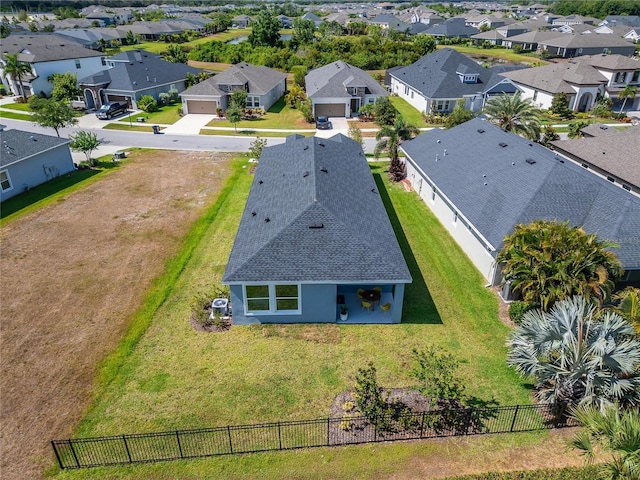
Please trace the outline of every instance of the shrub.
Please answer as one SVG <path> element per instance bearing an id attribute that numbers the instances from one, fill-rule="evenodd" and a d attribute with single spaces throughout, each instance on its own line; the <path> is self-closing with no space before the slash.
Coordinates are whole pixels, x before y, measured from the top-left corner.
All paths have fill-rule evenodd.
<path id="1" fill-rule="evenodd" d="M 509 318 L 518 326 L 522 320 L 523 315 L 528 311 L 538 307 L 536 305 L 521 301 L 515 301 L 510 304 L 508 314 L 509 312 Z"/>
<path id="2" fill-rule="evenodd" d="M 168 105 L 169 103 L 169 99 L 170 97 L 168 93 L 164 92 L 163 92 L 159 94 L 159 100 L 161 105 Z"/>
<path id="3" fill-rule="evenodd" d="M 358 369 L 356 376 L 356 382 L 354 386 L 354 395 L 359 411 L 368 419 L 373 421 L 378 417 L 385 414 L 387 409 L 386 399 L 383 396 L 383 388 L 378 385 L 377 380 L 377 372 L 373 363 L 369 362 L 368 367 Z"/>
<path id="4" fill-rule="evenodd" d="M 139 99 L 137 103 L 138 107 L 142 110 L 148 113 L 154 112 L 158 110 L 158 104 L 156 100 L 152 96 L 148 95 L 145 95 Z"/>

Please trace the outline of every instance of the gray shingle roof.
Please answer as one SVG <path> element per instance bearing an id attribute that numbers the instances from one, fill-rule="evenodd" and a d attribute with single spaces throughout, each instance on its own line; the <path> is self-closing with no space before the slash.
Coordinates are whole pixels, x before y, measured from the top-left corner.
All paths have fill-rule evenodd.
<path id="1" fill-rule="evenodd" d="M 563 164 L 554 153 L 538 144 L 504 131 L 481 119 L 475 119 L 448 130 L 432 130 L 402 144 L 402 148 L 410 158 L 435 184 L 457 209 L 495 249 L 500 250 L 505 236 L 511 232 L 516 224 L 526 224 L 538 219 L 555 219 L 584 227 L 585 231 L 598 234 L 600 238 L 614 241 L 620 245 L 616 252 L 626 268 L 640 269 L 640 198 L 566 159 Z M 527 158 L 536 163 L 527 164 Z"/>
<path id="2" fill-rule="evenodd" d="M 99 52 L 86 48 L 82 44 L 68 39 L 64 39 L 54 34 L 31 34 L 29 35 L 10 35 L 0 41 L 2 53 L 7 53 L 12 54 L 19 53 L 19 60 L 29 63 L 54 61 L 59 60 L 105 56 L 104 53 Z"/>
<path id="3" fill-rule="evenodd" d="M 70 143 L 70 140 L 53 136 L 19 130 L 15 129 L 0 131 L 0 167 L 4 167 L 19 162 L 44 151 L 65 145 Z"/>
<path id="4" fill-rule="evenodd" d="M 255 66 L 242 61 L 240 64 L 233 65 L 223 72 L 200 83 L 186 90 L 183 95 L 227 95 L 217 85 L 243 85 L 248 84 L 248 93 L 259 95 L 263 95 L 269 92 L 286 78 L 286 74 L 270 68 L 262 66 Z"/>
<path id="5" fill-rule="evenodd" d="M 478 94 L 488 90 L 502 79 L 495 76 L 509 71 L 524 68 L 520 66 L 514 66 L 510 67 L 500 66 L 488 68 L 483 67 L 464 55 L 450 48 L 446 48 L 424 56 L 413 64 L 393 72 L 391 76 L 408 85 L 428 98 L 461 98 L 466 95 Z M 459 80 L 458 73 L 479 73 L 479 83 L 463 83 Z"/>
<path id="6" fill-rule="evenodd" d="M 479 33 L 479 29 L 465 25 L 465 18 L 452 18 L 441 23 L 435 24 L 423 33 L 436 36 L 455 37 L 469 37 L 472 35 Z"/>
<path id="7" fill-rule="evenodd" d="M 225 283 L 252 281 L 297 281 L 341 283 L 387 281 L 392 282 L 411 282 L 411 277 L 365 157 L 359 144 L 341 134 L 330 138 L 292 136 L 283 144 L 265 148 L 259 163 L 223 279 Z"/>
<path id="8" fill-rule="evenodd" d="M 367 87 L 368 93 L 376 95 L 388 95 L 388 92 L 366 72 L 342 61 L 336 61 L 324 66 L 310 71 L 305 78 L 306 89 L 309 97 L 315 98 L 328 97 L 349 98 L 352 96 L 346 91 L 344 82 L 348 80 L 353 84 L 362 85 Z"/>
<path id="9" fill-rule="evenodd" d="M 109 59 L 117 62 L 113 68 L 109 68 L 78 80 L 79 84 L 95 85 L 108 82 L 108 90 L 129 92 L 143 90 L 159 84 L 167 84 L 184 80 L 187 73 L 198 74 L 201 70 L 181 63 L 172 63 L 163 60 L 156 55 L 142 50 L 134 50 L 121 53 Z"/>

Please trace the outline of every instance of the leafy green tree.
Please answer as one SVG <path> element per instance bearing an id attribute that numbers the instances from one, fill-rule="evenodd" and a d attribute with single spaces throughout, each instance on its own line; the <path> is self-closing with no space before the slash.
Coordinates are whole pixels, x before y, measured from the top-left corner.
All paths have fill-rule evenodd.
<path id="1" fill-rule="evenodd" d="M 298 107 L 297 107 L 302 114 L 306 122 L 310 123 L 314 122 L 313 106 L 311 101 L 307 98 L 306 100 L 299 102 Z"/>
<path id="2" fill-rule="evenodd" d="M 525 137 L 531 140 L 539 141 L 541 128 L 537 110 L 532 104 L 530 99 L 522 99 L 519 91 L 513 95 L 507 94 L 502 94 L 493 98 L 486 103 L 484 111 L 489 117 L 490 121 L 505 130 Z"/>
<path id="3" fill-rule="evenodd" d="M 420 34 L 414 36 L 413 42 L 419 49 L 420 55 L 426 55 L 435 51 L 436 49 L 436 41 L 434 37 L 430 35 Z"/>
<path id="4" fill-rule="evenodd" d="M 334 21 L 329 22 L 325 21 L 320 24 L 317 30 L 318 34 L 320 38 L 325 40 L 329 40 L 335 37 L 341 36 L 343 31 L 342 26 L 338 23 Z"/>
<path id="5" fill-rule="evenodd" d="M 305 89 L 305 78 L 308 71 L 307 67 L 302 65 L 297 65 L 299 66 L 294 66 L 291 70 L 294 75 L 294 84 L 299 86 Z"/>
<path id="6" fill-rule="evenodd" d="M 249 41 L 252 46 L 274 46 L 278 44 L 280 40 L 280 36 L 279 31 L 281 27 L 280 23 L 270 10 L 262 10 L 252 25 L 252 32 L 249 36 Z"/>
<path id="7" fill-rule="evenodd" d="M 137 106 L 142 110 L 148 113 L 154 112 L 158 110 L 158 104 L 156 99 L 150 95 L 143 95 L 137 102 Z"/>
<path id="8" fill-rule="evenodd" d="M 128 30 L 126 34 L 125 38 L 127 45 L 133 45 L 137 43 L 137 38 L 135 34 L 130 30 Z"/>
<path id="9" fill-rule="evenodd" d="M 616 312 L 628 321 L 635 327 L 636 331 L 640 333 L 640 289 L 633 287 L 627 287 L 627 288 L 613 295 L 613 299 L 616 303 L 614 309 Z"/>
<path id="10" fill-rule="evenodd" d="M 349 138 L 350 138 L 357 142 L 362 146 L 363 146 L 363 140 L 362 133 L 356 122 L 349 122 L 348 134 Z"/>
<path id="11" fill-rule="evenodd" d="M 25 97 L 24 90 L 22 83 L 22 77 L 27 74 L 31 73 L 31 66 L 28 64 L 18 60 L 18 54 L 13 54 L 5 53 L 4 56 L 5 57 L 4 74 L 9 76 L 11 79 L 13 84 L 17 86 L 18 91 L 14 92 L 14 94 Z"/>
<path id="12" fill-rule="evenodd" d="M 374 110 L 375 106 L 376 105 L 367 103 L 367 104 L 361 106 L 359 110 L 359 115 L 361 116 L 363 120 L 368 121 L 369 121 L 373 120 L 374 114 Z"/>
<path id="13" fill-rule="evenodd" d="M 453 355 L 431 345 L 425 351 L 413 350 L 413 354 L 414 366 L 409 374 L 419 382 L 414 388 L 425 396 L 433 406 L 437 405 L 439 399 L 447 400 L 462 401 L 465 388 L 462 382 L 456 377 L 456 373 L 459 363 Z"/>
<path id="14" fill-rule="evenodd" d="M 316 30 L 315 23 L 310 20 L 300 18 L 296 18 L 293 23 L 293 27 L 292 40 L 297 45 L 306 45 L 313 42 L 315 38 L 314 34 Z"/>
<path id="15" fill-rule="evenodd" d="M 245 90 L 238 89 L 233 91 L 230 97 L 229 104 L 237 107 L 241 110 L 246 107 L 246 102 L 248 94 Z"/>
<path id="16" fill-rule="evenodd" d="M 229 108 L 226 111 L 225 115 L 230 122 L 234 125 L 235 132 L 237 132 L 237 124 L 242 118 L 242 111 L 238 106 L 234 104 L 230 104 Z"/>
<path id="17" fill-rule="evenodd" d="M 612 109 L 613 103 L 612 99 L 607 97 L 601 97 L 594 105 L 590 111 L 591 115 L 598 117 L 609 118 L 613 117 L 614 113 Z"/>
<path id="18" fill-rule="evenodd" d="M 550 147 L 552 141 L 560 140 L 560 137 L 556 130 L 550 125 L 548 125 L 543 128 L 542 137 L 540 143 L 546 147 Z"/>
<path id="19" fill-rule="evenodd" d="M 0 26 L 0 38 L 5 38 L 10 35 L 11 31 L 10 27 L 6 24 L 5 23 L 1 23 Z"/>
<path id="20" fill-rule="evenodd" d="M 298 108 L 300 103 L 307 98 L 302 86 L 297 84 L 293 84 L 285 96 L 285 102 L 292 108 Z"/>
<path id="21" fill-rule="evenodd" d="M 546 312 L 555 302 L 572 295 L 579 294 L 602 303 L 609 299 L 614 286 L 614 281 L 621 278 L 623 270 L 620 262 L 615 253 L 608 249 L 618 246 L 612 242 L 599 240 L 595 234 L 588 234 L 581 229 L 570 226 L 568 222 L 562 223 L 555 221 L 539 220 L 527 225 L 516 225 L 513 233 L 504 239 L 504 245 L 497 257 L 497 262 L 503 265 L 503 273 L 505 280 L 512 282 L 512 288 L 521 293 L 525 302 L 539 304 Z"/>
<path id="22" fill-rule="evenodd" d="M 264 148 L 267 144 L 267 140 L 258 136 L 250 145 L 250 151 L 251 157 L 255 159 L 259 159 L 261 155 Z"/>
<path id="23" fill-rule="evenodd" d="M 588 126 L 590 122 L 586 120 L 576 120 L 568 124 L 568 138 L 572 139 L 579 138 L 583 137 L 582 129 Z"/>
<path id="24" fill-rule="evenodd" d="M 563 118 L 573 118 L 573 111 L 569 107 L 569 99 L 565 92 L 555 93 L 552 99 L 550 110 L 553 114 L 558 115 Z"/>
<path id="25" fill-rule="evenodd" d="M 68 137 L 72 140 L 70 146 L 72 150 L 84 153 L 89 164 L 93 165 L 91 157 L 92 152 L 99 147 L 102 142 L 95 133 L 80 130 L 75 134 Z"/>
<path id="26" fill-rule="evenodd" d="M 446 118 L 445 123 L 445 127 L 448 129 L 454 127 L 474 118 L 473 112 L 464 108 L 464 100 L 458 100 L 455 107 L 452 111 Z"/>
<path id="27" fill-rule="evenodd" d="M 358 408 L 364 417 L 372 421 L 383 415 L 387 412 L 386 400 L 383 395 L 384 389 L 378 385 L 377 378 L 377 370 L 371 361 L 366 368 L 359 368 L 356 377 L 356 381 L 354 387 L 354 395 Z"/>
<path id="28" fill-rule="evenodd" d="M 400 181 L 405 177 L 405 170 L 404 165 L 399 161 L 398 148 L 401 141 L 410 139 L 419 134 L 419 128 L 407 124 L 402 116 L 398 116 L 393 126 L 383 125 L 376 134 L 377 143 L 374 150 L 374 155 L 378 158 L 381 152 L 386 148 L 390 159 L 390 164 L 388 174 L 390 179 L 395 182 Z"/>
<path id="29" fill-rule="evenodd" d="M 77 84 L 77 74 L 68 72 L 63 74 L 59 73 L 55 73 L 50 76 L 49 80 L 53 85 L 51 96 L 54 100 L 61 101 L 70 101 L 82 95 L 82 91 Z"/>
<path id="30" fill-rule="evenodd" d="M 580 408 L 572 412 L 572 416 L 583 426 L 582 430 L 576 434 L 571 442 L 572 447 L 582 452 L 582 453 L 590 463 L 602 454 L 608 455 L 609 460 L 600 466 L 603 479 L 640 480 L 640 411 L 637 407 L 623 411 L 617 406 L 611 406 L 602 411 L 593 407 Z"/>
<path id="31" fill-rule="evenodd" d="M 623 404 L 637 404 L 640 400 L 640 341 L 634 337 L 634 328 L 614 311 L 599 313 L 597 307 L 582 296 L 574 296 L 557 302 L 550 312 L 531 310 L 525 313 L 521 324 L 515 328 L 507 343 L 509 350 L 506 362 L 520 373 L 535 380 L 536 395 L 540 401 L 559 405 L 606 407 L 616 402 Z"/>
<path id="32" fill-rule="evenodd" d="M 373 113 L 374 121 L 380 126 L 386 126 L 393 125 L 396 121 L 398 114 L 397 110 L 392 103 L 389 97 L 383 96 L 377 98 L 373 108 Z"/>
<path id="33" fill-rule="evenodd" d="M 167 46 L 167 48 L 163 54 L 163 59 L 169 62 L 176 63 L 187 63 L 188 60 L 187 55 L 183 49 L 179 45 L 171 44 Z"/>
<path id="34" fill-rule="evenodd" d="M 627 99 L 635 100 L 637 91 L 637 86 L 633 85 L 627 84 L 623 90 L 619 92 L 619 98 L 623 99 L 623 103 L 620 109 L 621 114 L 626 105 Z"/>
<path id="35" fill-rule="evenodd" d="M 22 9 L 23 10 L 20 10 L 17 16 L 18 20 L 21 22 L 25 22 L 28 18 L 28 16 L 26 10 Z"/>
<path id="36" fill-rule="evenodd" d="M 60 137 L 59 130 L 65 127 L 71 126 L 77 123 L 76 113 L 68 103 L 51 99 L 41 98 L 37 96 L 32 96 L 29 100 L 29 108 L 33 112 L 31 118 L 35 124 L 40 126 L 54 129 L 58 137 Z"/>

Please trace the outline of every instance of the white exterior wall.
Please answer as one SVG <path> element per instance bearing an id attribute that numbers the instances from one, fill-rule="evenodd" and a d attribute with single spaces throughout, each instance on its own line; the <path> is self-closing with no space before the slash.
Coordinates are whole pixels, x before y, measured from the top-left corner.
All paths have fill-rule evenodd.
<path id="1" fill-rule="evenodd" d="M 88 57 L 79 59 L 81 67 L 76 69 L 76 60 L 72 59 L 38 63 L 33 64 L 32 69 L 38 77 L 31 84 L 33 94 L 39 94 L 42 90 L 45 94 L 50 95 L 53 88 L 52 84 L 46 79 L 55 73 L 63 74 L 69 72 L 77 75 L 78 80 L 85 77 L 106 69 L 106 67 L 102 62 L 102 57 Z"/>
<path id="2" fill-rule="evenodd" d="M 456 209 L 436 186 L 435 202 L 432 198 L 433 194 L 433 184 L 424 173 L 420 172 L 411 162 L 406 161 L 407 178 L 416 192 L 434 214 L 488 282 L 496 285 L 501 278 L 496 273 L 495 260 L 494 256 L 497 252 L 488 250 L 486 243 L 478 238 L 479 234 L 473 230 L 469 223 L 459 211 L 456 223 L 454 223 Z"/>
<path id="3" fill-rule="evenodd" d="M 542 109 L 547 109 L 551 107 L 551 103 L 553 99 L 553 95 L 546 92 L 537 91 L 537 95 L 535 100 L 533 100 L 534 96 L 536 92 L 536 89 L 526 86 L 517 83 L 517 87 L 521 92 L 521 97 L 524 99 L 531 99 L 535 105 Z"/>
<path id="4" fill-rule="evenodd" d="M 392 76 L 391 79 L 391 88 L 392 92 L 396 94 L 401 98 L 402 98 L 419 111 L 423 113 L 427 111 L 428 102 L 426 98 L 420 93 L 416 91 L 412 88 L 408 87 L 408 94 L 405 94 L 405 87 L 407 87 L 405 83 L 400 81 Z"/>

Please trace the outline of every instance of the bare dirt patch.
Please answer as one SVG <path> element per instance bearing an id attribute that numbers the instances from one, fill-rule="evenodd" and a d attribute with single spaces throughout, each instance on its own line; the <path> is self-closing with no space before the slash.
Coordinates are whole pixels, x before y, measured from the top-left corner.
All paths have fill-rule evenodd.
<path id="1" fill-rule="evenodd" d="M 53 460 L 49 439 L 69 437 L 92 399 L 92 387 L 98 362 L 116 346 L 153 279 L 162 274 L 166 260 L 177 254 L 182 239 L 193 223 L 212 202 L 230 172 L 228 155 L 205 152 L 135 152 L 121 168 L 83 190 L 70 195 L 59 202 L 5 225 L 0 232 L 0 270 L 2 281 L 1 367 L 0 388 L 1 459 L 0 468 L 3 478 L 39 478 Z"/>

